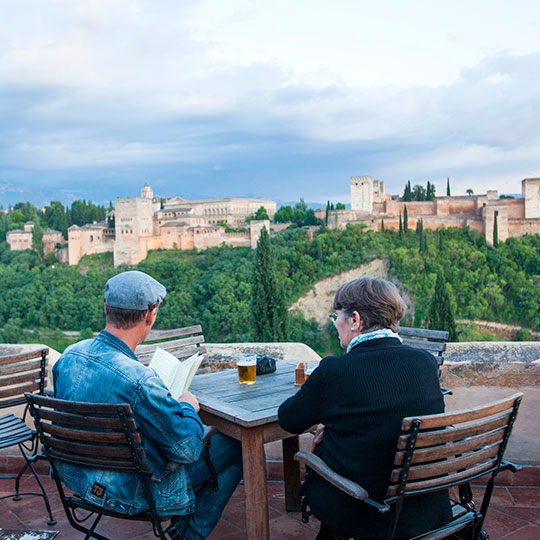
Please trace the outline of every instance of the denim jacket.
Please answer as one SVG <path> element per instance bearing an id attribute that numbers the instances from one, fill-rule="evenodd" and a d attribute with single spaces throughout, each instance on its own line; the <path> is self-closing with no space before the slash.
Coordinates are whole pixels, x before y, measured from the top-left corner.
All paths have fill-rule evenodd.
<path id="1" fill-rule="evenodd" d="M 178 403 L 170 394 L 160 378 L 152 369 L 142 365 L 124 342 L 103 329 L 95 339 L 82 341 L 67 348 L 52 369 L 56 397 L 65 400 L 100 403 L 129 403 L 134 413 L 135 420 L 143 438 L 143 444 L 150 468 L 154 474 L 155 480 L 150 483 L 157 512 L 162 515 L 180 515 L 193 512 L 195 506 L 193 490 L 188 475 L 182 466 L 173 471 L 173 467 L 166 467 L 169 462 L 184 464 L 197 461 L 202 449 L 203 424 L 192 406 L 186 403 Z M 94 504 L 119 512 L 134 514 L 148 509 L 146 498 L 136 475 L 129 473 L 90 470 L 62 463 L 58 468 L 61 478 L 67 487 Z M 99 496 L 92 492 L 95 484 L 105 489 L 94 489 Z"/>

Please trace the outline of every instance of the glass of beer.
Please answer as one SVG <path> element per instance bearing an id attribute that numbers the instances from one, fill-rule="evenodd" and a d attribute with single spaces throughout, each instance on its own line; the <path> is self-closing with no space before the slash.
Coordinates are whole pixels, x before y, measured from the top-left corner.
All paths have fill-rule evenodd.
<path id="1" fill-rule="evenodd" d="M 237 359 L 237 366 L 239 383 L 244 384 L 250 385 L 255 383 L 256 379 L 256 356 L 254 355 L 246 354 Z"/>

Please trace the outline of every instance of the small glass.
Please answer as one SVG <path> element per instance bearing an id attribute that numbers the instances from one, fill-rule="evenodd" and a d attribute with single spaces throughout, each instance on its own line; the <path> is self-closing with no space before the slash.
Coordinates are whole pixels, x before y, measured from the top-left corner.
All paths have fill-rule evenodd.
<path id="1" fill-rule="evenodd" d="M 305 365 L 305 379 L 307 380 L 313 371 L 316 369 L 317 365 L 316 363 L 310 362 L 306 362 Z"/>
<path id="2" fill-rule="evenodd" d="M 240 357 L 237 360 L 238 379 L 240 384 L 244 384 L 249 385 L 254 384 L 256 380 L 256 356 L 247 354 Z"/>

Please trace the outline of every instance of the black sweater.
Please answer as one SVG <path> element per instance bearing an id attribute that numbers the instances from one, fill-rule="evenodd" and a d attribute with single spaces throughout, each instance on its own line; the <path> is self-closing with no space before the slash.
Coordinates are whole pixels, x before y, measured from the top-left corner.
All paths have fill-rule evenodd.
<path id="1" fill-rule="evenodd" d="M 407 416 L 439 413 L 444 411 L 444 401 L 439 385 L 436 359 L 429 353 L 404 346 L 396 338 L 382 338 L 361 343 L 344 356 L 325 358 L 297 393 L 282 404 L 279 410 L 280 426 L 291 433 L 301 433 L 316 423 L 323 423 L 326 427 L 323 441 L 315 451 L 332 469 L 362 485 L 372 498 L 380 502 L 385 498 L 402 419 Z M 352 499 L 320 478 L 314 477 L 309 503 L 316 516 L 336 529 L 354 536 L 369 538 L 383 538 L 388 517 L 382 516 L 369 505 Z M 402 536 L 419 534 L 448 521 L 450 517 L 448 493 L 446 491 L 405 500 L 397 533 Z"/>

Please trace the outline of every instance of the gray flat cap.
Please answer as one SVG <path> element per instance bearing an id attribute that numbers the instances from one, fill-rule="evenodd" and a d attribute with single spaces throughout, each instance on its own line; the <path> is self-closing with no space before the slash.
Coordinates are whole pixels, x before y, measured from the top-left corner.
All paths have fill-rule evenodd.
<path id="1" fill-rule="evenodd" d="M 108 280 L 105 287 L 105 302 L 109 307 L 134 310 L 147 310 L 150 305 L 162 302 L 166 294 L 166 288 L 152 277 L 140 271 L 128 271 L 117 275 Z"/>

